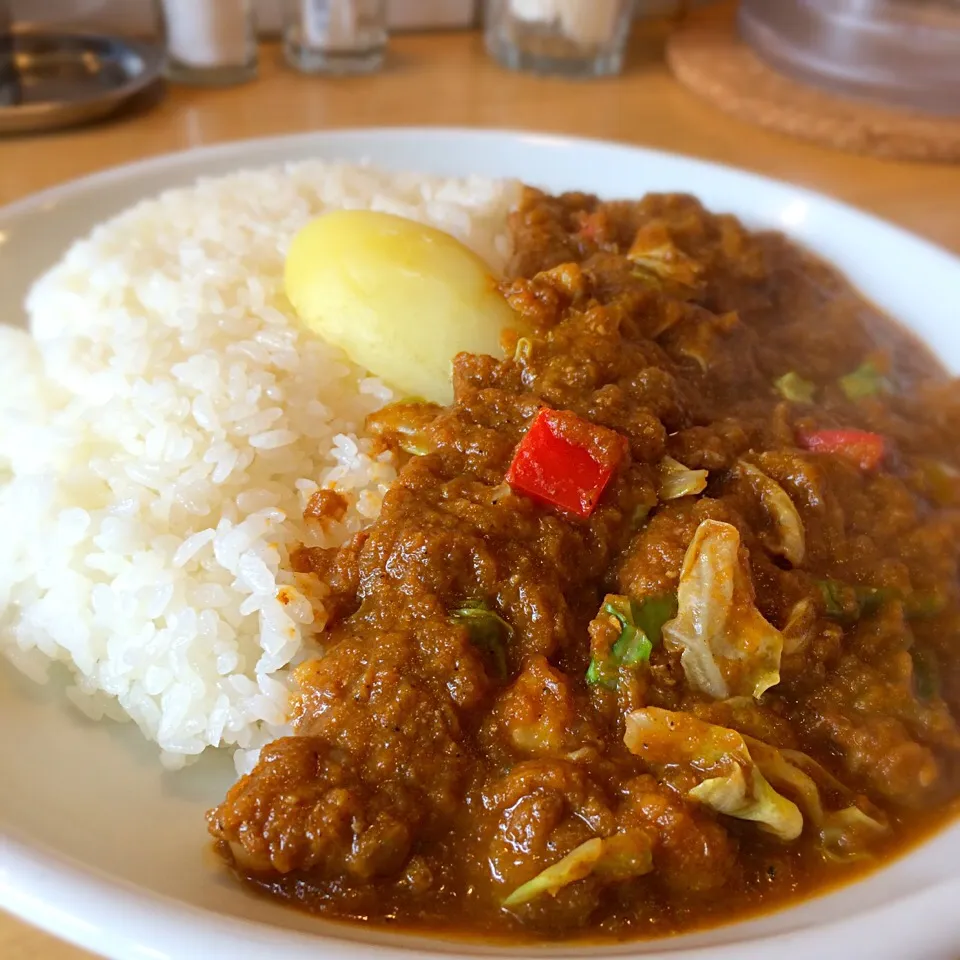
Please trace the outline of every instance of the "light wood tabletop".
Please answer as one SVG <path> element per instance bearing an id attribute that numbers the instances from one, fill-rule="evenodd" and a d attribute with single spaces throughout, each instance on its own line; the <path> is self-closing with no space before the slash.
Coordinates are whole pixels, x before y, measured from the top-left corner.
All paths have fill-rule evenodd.
<path id="1" fill-rule="evenodd" d="M 300 76 L 282 67 L 276 46 L 262 48 L 260 79 L 248 85 L 221 89 L 170 87 L 162 101 L 148 109 L 96 126 L 36 137 L 0 140 L 0 204 L 99 169 L 152 155 L 235 139 L 352 126 L 424 124 L 505 127 L 615 139 L 693 155 L 746 168 L 822 191 L 879 215 L 960 253 L 960 167 L 883 161 L 819 148 L 731 120 L 686 92 L 670 76 L 651 36 L 637 36 L 627 72 L 620 78 L 594 82 L 571 82 L 510 74 L 487 59 L 480 36 L 474 33 L 404 35 L 393 39 L 388 69 L 375 76 L 339 80 Z M 0 914 L 0 956 L 5 960 L 81 960 L 89 955 L 32 930 L 13 919 Z"/>

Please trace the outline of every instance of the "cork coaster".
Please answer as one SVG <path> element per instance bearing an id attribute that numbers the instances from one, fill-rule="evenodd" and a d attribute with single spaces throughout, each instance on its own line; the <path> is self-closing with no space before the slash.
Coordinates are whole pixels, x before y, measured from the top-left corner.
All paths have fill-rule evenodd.
<path id="1" fill-rule="evenodd" d="M 729 9 L 716 11 L 707 10 L 688 17 L 671 36 L 667 45 L 667 60 L 675 76 L 684 86 L 726 113 L 744 121 L 841 150 L 886 158 L 938 162 L 960 162 L 960 118 L 930 116 L 843 98 L 787 78 L 759 59 L 739 36 Z"/>

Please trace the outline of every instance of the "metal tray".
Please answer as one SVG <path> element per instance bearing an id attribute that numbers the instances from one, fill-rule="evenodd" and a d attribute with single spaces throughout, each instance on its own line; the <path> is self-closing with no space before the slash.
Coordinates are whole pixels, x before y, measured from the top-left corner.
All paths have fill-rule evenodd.
<path id="1" fill-rule="evenodd" d="M 47 130 L 88 122 L 108 115 L 159 80 L 165 57 L 163 50 L 156 46 L 120 38 L 83 33 L 58 32 L 27 26 L 0 35 L 0 134 L 14 134 Z"/>

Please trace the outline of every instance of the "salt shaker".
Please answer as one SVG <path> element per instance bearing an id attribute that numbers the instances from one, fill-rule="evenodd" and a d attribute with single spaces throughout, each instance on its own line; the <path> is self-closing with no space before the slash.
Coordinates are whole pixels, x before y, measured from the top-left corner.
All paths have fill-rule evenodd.
<path id="1" fill-rule="evenodd" d="M 286 0 L 284 30 L 284 55 L 289 64 L 302 72 L 346 74 L 371 72 L 382 67 L 388 36 L 386 0 Z"/>
<path id="2" fill-rule="evenodd" d="M 161 0 L 167 41 L 167 76 L 171 81 L 194 84 L 225 85 L 253 79 L 257 72 L 257 45 L 254 0 Z"/>

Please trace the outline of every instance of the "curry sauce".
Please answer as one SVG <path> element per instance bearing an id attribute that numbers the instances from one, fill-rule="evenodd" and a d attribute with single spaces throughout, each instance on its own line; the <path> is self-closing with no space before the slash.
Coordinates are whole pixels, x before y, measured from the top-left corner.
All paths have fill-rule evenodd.
<path id="1" fill-rule="evenodd" d="M 958 605 L 960 393 L 921 347 L 867 304 L 836 272 L 776 234 L 750 232 L 732 217 L 712 215 L 687 195 L 608 203 L 580 193 L 552 197 L 530 189 L 512 219 L 515 254 L 502 295 L 525 322 L 506 359 L 460 353 L 453 362 L 453 406 L 406 402 L 373 418 L 384 443 L 407 453 L 377 521 L 337 550 L 301 549 L 292 560 L 297 570 L 324 579 L 328 617 L 314 657 L 297 668 L 293 735 L 263 749 L 259 763 L 209 816 L 210 831 L 236 874 L 271 895 L 322 915 L 467 936 L 622 940 L 668 934 L 772 909 L 875 868 L 951 814 L 960 788 Z"/>

